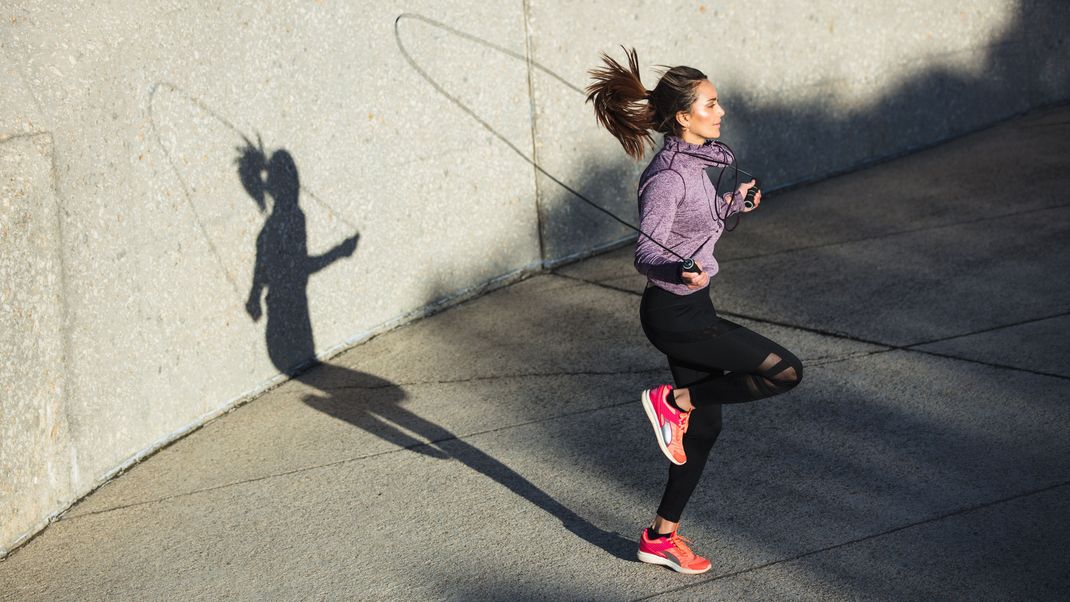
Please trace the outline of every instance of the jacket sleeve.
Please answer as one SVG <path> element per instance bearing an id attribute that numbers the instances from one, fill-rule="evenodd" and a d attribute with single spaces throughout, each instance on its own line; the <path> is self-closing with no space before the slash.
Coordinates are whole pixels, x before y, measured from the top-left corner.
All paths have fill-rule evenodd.
<path id="1" fill-rule="evenodd" d="M 679 203 L 684 196 L 685 188 L 682 176 L 674 171 L 668 169 L 651 176 L 641 187 L 639 193 L 640 230 L 662 244 L 667 246 Z M 663 249 L 641 233 L 636 244 L 634 265 L 639 272 L 651 279 L 676 284 L 682 283 L 680 275 L 680 260 Z"/>
<path id="2" fill-rule="evenodd" d="M 737 191 L 732 192 L 730 198 L 726 198 L 725 201 L 730 203 L 726 217 L 729 217 L 744 210 L 743 203 L 745 196 Z M 728 193 L 724 196 L 728 197 Z"/>

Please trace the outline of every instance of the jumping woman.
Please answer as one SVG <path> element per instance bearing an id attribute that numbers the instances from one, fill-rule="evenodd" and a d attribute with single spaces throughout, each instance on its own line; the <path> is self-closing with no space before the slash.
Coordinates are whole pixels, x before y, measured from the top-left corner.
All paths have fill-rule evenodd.
<path id="1" fill-rule="evenodd" d="M 683 511 L 698 482 L 722 426 L 722 404 L 747 402 L 783 393 L 797 385 L 803 376 L 800 360 L 780 345 L 744 327 L 719 317 L 710 298 L 709 282 L 719 269 L 713 251 L 729 216 L 756 209 L 762 200 L 760 191 L 753 196 L 753 208 L 745 209 L 744 198 L 756 182 L 751 179 L 732 192 L 716 190 L 704 169 L 731 165 L 735 158 L 727 147 L 716 142 L 725 113 L 715 87 L 701 71 L 681 65 L 665 70 L 653 91 L 645 89 L 640 78 L 636 50 L 628 51 L 628 69 L 603 53 L 603 66 L 589 71 L 594 81 L 586 89 L 599 123 L 618 139 L 630 157 L 641 160 L 647 145 L 654 147 L 651 130 L 665 134 L 663 145 L 653 156 L 639 180 L 638 197 L 641 231 L 635 247 L 635 268 L 648 279 L 640 306 L 640 322 L 647 337 L 667 358 L 675 386 L 661 385 L 642 392 L 641 401 L 660 448 L 670 461 L 668 481 L 652 524 L 639 537 L 638 560 L 666 566 L 681 573 L 702 573 L 712 568 L 709 560 L 694 553 L 677 531 Z M 680 257 L 693 258 L 697 271 L 685 270 Z"/>

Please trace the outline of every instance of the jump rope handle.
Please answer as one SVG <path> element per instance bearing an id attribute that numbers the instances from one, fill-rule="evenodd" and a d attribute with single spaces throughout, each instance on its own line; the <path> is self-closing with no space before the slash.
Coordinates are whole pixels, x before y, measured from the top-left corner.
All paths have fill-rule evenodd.
<path id="1" fill-rule="evenodd" d="M 690 272 L 697 273 L 702 272 L 692 258 L 688 258 L 683 260 L 682 265 L 682 272 Z"/>
<path id="2" fill-rule="evenodd" d="M 760 189 L 756 181 L 754 186 L 749 189 L 747 194 L 743 202 L 744 207 L 747 209 L 753 209 L 755 205 L 754 204 L 753 199 L 757 192 L 760 192 Z"/>

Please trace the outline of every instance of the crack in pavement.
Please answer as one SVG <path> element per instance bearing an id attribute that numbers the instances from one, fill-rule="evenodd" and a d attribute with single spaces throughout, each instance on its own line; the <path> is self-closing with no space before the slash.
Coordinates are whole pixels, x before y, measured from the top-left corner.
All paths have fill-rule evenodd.
<path id="1" fill-rule="evenodd" d="M 1070 380 L 1070 376 L 1057 373 L 1053 373 L 1010 365 L 969 358 L 926 350 L 912 349 L 904 347 L 902 350 L 914 353 L 919 353 L 933 356 L 976 364 L 984 366 L 1022 372 L 1029 374 L 1054 378 L 1062 380 Z"/>
<path id="2" fill-rule="evenodd" d="M 1070 481 L 1064 481 L 1044 487 L 983 503 L 965 507 L 943 514 L 850 540 L 827 546 L 722 575 L 715 576 L 698 582 L 661 591 L 641 598 L 637 598 L 634 602 L 652 599 L 659 596 L 679 592 L 699 586 L 749 573 L 756 572 L 766 568 L 790 562 L 825 552 L 872 540 L 901 531 L 951 518 L 1017 500 L 1037 495 L 1070 485 Z"/>
<path id="3" fill-rule="evenodd" d="M 752 255 L 728 258 L 718 261 L 719 265 L 769 257 L 800 251 L 810 250 L 884 239 L 902 235 L 930 231 L 980 223 L 996 220 L 1070 207 L 1070 203 L 1063 203 L 1041 207 L 1011 212 L 944 224 L 940 224 L 909 229 L 898 230 L 870 236 L 788 248 Z M 587 282 L 601 284 L 603 281 L 593 281 L 587 280 Z M 619 278 L 615 276 L 608 279 Z"/>
<path id="4" fill-rule="evenodd" d="M 416 381 L 364 386 L 358 385 L 347 385 L 321 388 L 309 385 L 324 392 L 354 390 L 373 390 L 402 387 L 430 386 L 448 384 L 460 384 L 487 381 L 515 379 L 566 376 L 609 376 L 625 374 L 636 374 L 660 372 L 666 368 L 639 368 L 604 371 L 578 371 L 538 372 L 490 375 L 430 381 Z M 356 370 L 359 368 L 350 368 Z"/>
<path id="5" fill-rule="evenodd" d="M 1003 325 L 987 328 L 964 334 L 953 335 L 925 341 L 910 344 L 908 347 L 926 345 L 975 335 L 1011 327 L 1063 317 L 1070 315 L 1070 311 L 1066 311 L 1057 314 L 1053 314 L 1041 317 L 1028 319 Z"/>
<path id="6" fill-rule="evenodd" d="M 830 356 L 824 361 L 808 361 L 803 364 L 807 367 L 821 367 L 865 357 L 886 353 L 893 350 L 887 349 L 861 352 L 854 352 L 841 356 Z"/>

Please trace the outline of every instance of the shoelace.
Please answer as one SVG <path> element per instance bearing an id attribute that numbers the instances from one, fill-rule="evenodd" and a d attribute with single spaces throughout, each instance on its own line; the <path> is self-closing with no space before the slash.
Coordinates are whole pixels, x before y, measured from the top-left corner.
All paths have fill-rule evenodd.
<path id="1" fill-rule="evenodd" d="M 692 543 L 691 540 L 679 535 L 675 532 L 673 532 L 669 539 L 671 544 L 685 554 L 686 558 L 694 557 L 695 555 L 687 544 Z"/>
<path id="2" fill-rule="evenodd" d="M 686 433 L 689 427 L 689 421 L 691 410 L 686 412 L 681 412 L 681 417 L 679 425 L 681 433 Z"/>

